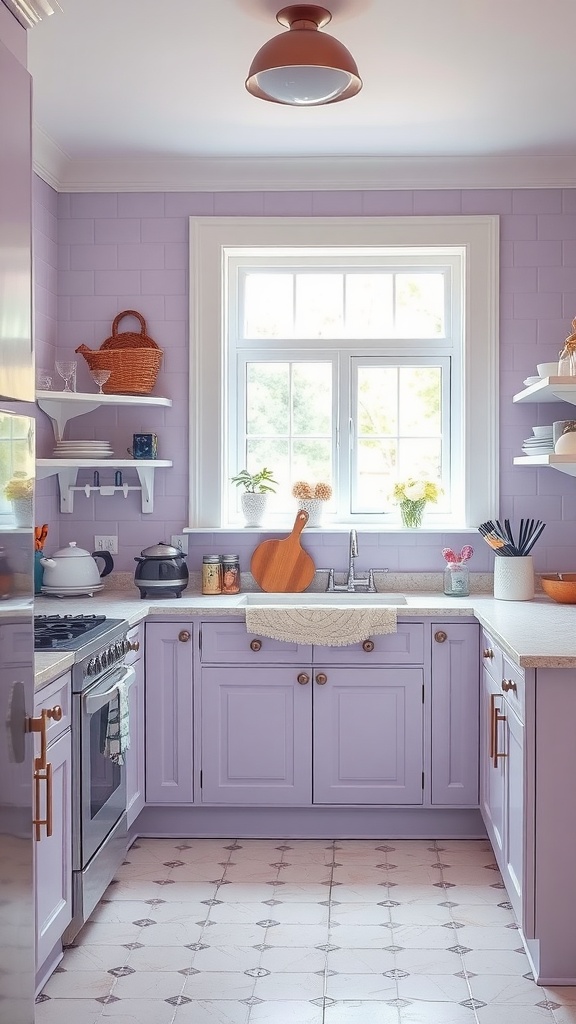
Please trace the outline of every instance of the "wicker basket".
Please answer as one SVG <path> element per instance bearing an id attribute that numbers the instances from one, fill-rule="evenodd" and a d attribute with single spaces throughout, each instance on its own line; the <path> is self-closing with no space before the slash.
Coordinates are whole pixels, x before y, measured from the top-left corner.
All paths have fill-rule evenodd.
<path id="1" fill-rule="evenodd" d="M 112 326 L 112 335 L 104 341 L 98 351 L 91 350 L 85 345 L 79 346 L 75 351 L 84 357 L 90 370 L 111 370 L 111 375 L 102 388 L 105 394 L 149 394 L 155 385 L 163 354 L 162 349 L 146 334 L 146 322 L 141 314 L 133 310 L 126 310 L 116 316 Z M 141 333 L 129 332 L 118 333 L 118 326 L 122 318 L 127 316 L 137 317 L 141 325 Z"/>

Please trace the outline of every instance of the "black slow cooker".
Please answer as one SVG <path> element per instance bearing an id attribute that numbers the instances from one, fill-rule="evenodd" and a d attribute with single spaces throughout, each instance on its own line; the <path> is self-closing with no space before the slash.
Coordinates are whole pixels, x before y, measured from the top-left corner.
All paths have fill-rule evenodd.
<path id="1" fill-rule="evenodd" d="M 162 541 L 143 550 L 140 557 L 134 557 L 138 564 L 135 573 L 135 583 L 140 591 L 141 598 L 153 598 L 173 596 L 180 597 L 188 584 L 189 574 L 183 553 L 177 548 Z"/>

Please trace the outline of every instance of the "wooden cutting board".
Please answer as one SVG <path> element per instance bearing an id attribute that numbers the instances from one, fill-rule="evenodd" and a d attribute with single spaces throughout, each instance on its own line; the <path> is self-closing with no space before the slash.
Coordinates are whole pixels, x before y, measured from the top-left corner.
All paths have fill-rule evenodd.
<path id="1" fill-rule="evenodd" d="M 267 540 L 259 544 L 253 553 L 251 561 L 251 573 L 263 591 L 270 592 L 296 593 L 304 591 L 312 581 L 315 571 L 315 565 L 310 555 L 301 548 L 300 535 L 308 520 L 308 512 L 299 509 L 291 533 L 284 540 Z"/>

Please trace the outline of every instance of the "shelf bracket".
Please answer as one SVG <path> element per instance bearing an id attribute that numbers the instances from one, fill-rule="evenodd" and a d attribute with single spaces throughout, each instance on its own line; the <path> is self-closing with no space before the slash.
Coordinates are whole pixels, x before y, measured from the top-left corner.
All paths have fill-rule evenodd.
<path id="1" fill-rule="evenodd" d="M 74 505 L 74 488 L 76 484 L 78 470 L 73 468 L 68 468 L 57 471 L 58 483 L 60 495 L 60 513 L 72 513 Z"/>
<path id="2" fill-rule="evenodd" d="M 141 486 L 141 491 L 142 513 L 149 513 L 153 512 L 154 500 L 154 466 L 138 466 L 135 461 L 134 469 L 135 467 Z"/>
<path id="3" fill-rule="evenodd" d="M 101 403 L 97 401 L 77 403 L 67 403 L 60 401 L 57 398 L 51 399 L 38 398 L 37 403 L 40 409 L 50 418 L 55 438 L 58 441 L 62 440 L 68 419 L 91 412 L 99 408 Z"/>

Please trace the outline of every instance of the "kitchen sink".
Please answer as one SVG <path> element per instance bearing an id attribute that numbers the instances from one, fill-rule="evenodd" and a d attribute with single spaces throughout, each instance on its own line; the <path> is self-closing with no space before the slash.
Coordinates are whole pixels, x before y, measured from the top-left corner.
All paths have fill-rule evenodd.
<path id="1" fill-rule="evenodd" d="M 243 604 L 247 606 L 321 606 L 326 605 L 335 606 L 359 606 L 404 605 L 408 602 L 404 595 L 395 593 L 383 593 L 316 592 L 312 593 L 249 593 L 244 596 Z"/>

